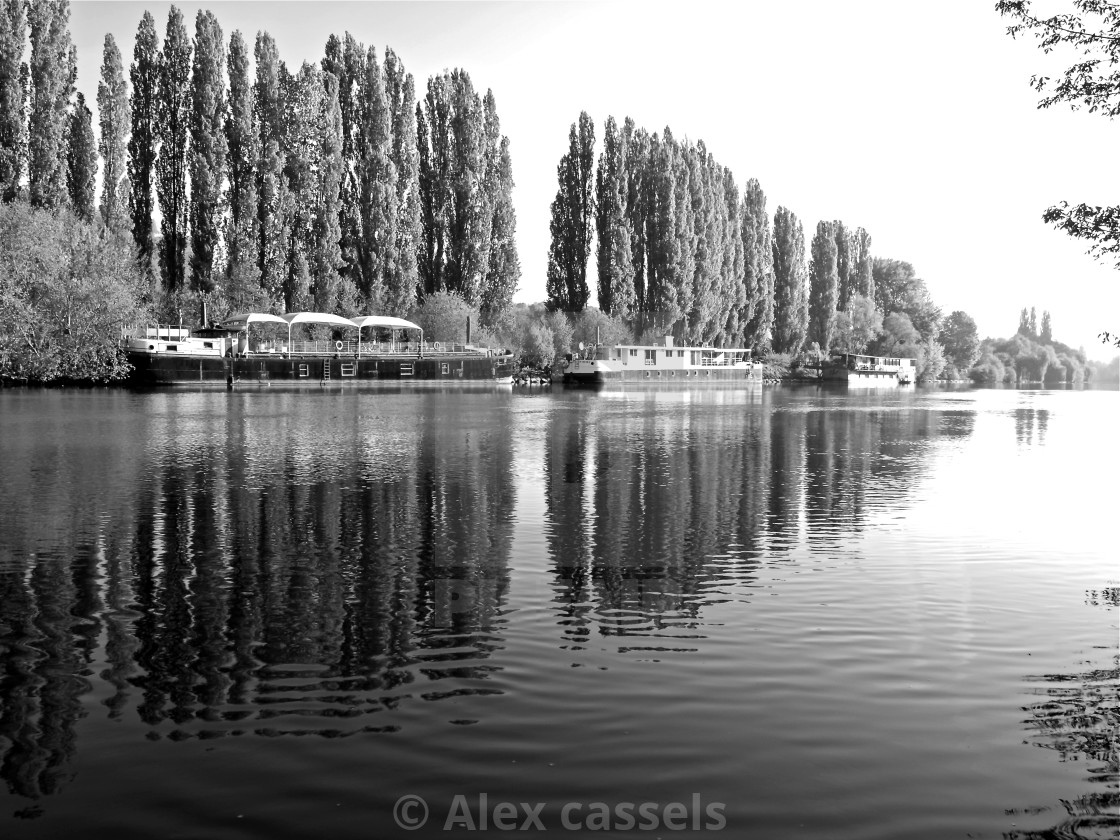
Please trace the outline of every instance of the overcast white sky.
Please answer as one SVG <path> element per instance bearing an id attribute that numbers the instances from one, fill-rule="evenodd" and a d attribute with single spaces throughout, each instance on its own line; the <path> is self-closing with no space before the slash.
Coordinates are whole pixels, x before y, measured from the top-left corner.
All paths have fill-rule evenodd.
<path id="1" fill-rule="evenodd" d="M 1012 41 L 991 0 L 944 0 L 938 3 L 862 0 L 634 2 L 630 0 L 506 2 L 179 2 L 191 32 L 198 8 L 213 9 L 226 35 L 239 28 L 250 42 L 261 28 L 272 33 L 289 68 L 321 58 L 328 35 L 351 31 L 363 44 L 394 48 L 422 92 L 429 76 L 446 68 L 465 67 L 479 90 L 493 89 L 513 160 L 522 279 L 517 301 L 544 300 L 550 202 L 556 193 L 556 165 L 566 149 L 568 128 L 583 109 L 596 121 L 598 138 L 607 115 L 705 143 L 719 162 L 731 168 L 739 185 L 758 177 L 772 213 L 781 204 L 796 212 L 810 237 L 819 219 L 837 219 L 869 230 L 874 254 L 912 262 L 946 313 L 961 308 L 976 318 L 982 335 L 1007 336 L 1014 332 L 1022 306 L 1051 310 L 1055 337 L 1104 360 L 1115 354 L 1095 338 L 1102 329 L 1120 331 L 1120 274 L 1085 255 L 1084 246 L 1041 222 L 1043 209 L 1061 199 L 1111 205 L 1120 199 L 1120 173 L 1111 161 L 1120 129 L 1101 116 L 1065 109 L 1037 110 L 1030 74 L 1066 66 L 1045 58 L 1031 40 Z M 128 66 L 142 11 L 152 11 L 162 38 L 170 3 L 75 1 L 70 26 L 79 54 L 78 86 L 94 106 L 104 35 L 113 32 Z"/>

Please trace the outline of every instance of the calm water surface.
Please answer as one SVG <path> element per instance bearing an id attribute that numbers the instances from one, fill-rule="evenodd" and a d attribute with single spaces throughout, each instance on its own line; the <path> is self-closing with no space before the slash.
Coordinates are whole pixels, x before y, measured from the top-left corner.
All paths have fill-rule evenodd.
<path id="1" fill-rule="evenodd" d="M 1120 393 L 909 390 L 878 395 L 793 389 L 526 393 L 499 387 L 457 391 L 0 392 L 0 837 L 338 838 L 478 836 L 466 828 L 526 822 L 525 802 L 552 836 L 708 837 L 853 839 L 1115 837 L 1119 830 L 1117 505 Z M 417 831 L 397 827 L 422 815 L 424 798 L 429 820 Z"/>

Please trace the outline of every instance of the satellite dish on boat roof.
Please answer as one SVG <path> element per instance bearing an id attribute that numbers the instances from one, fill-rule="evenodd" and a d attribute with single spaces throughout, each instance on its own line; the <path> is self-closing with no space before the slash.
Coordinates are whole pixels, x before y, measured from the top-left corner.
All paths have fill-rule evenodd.
<path id="1" fill-rule="evenodd" d="M 581 351 L 585 350 L 585 343 L 581 341 L 578 345 L 579 350 Z"/>

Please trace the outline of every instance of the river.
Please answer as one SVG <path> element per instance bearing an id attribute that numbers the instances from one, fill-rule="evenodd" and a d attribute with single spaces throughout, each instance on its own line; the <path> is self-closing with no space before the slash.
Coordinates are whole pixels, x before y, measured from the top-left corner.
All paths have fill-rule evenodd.
<path id="1" fill-rule="evenodd" d="M 497 827 L 568 835 L 842 839 L 1116 837 L 1120 570 L 1116 561 L 1120 396 L 1117 392 L 905 389 L 874 394 L 789 386 L 683 391 L 512 390 L 509 386 L 422 390 L 251 389 L 233 391 L 4 390 L 0 404 L 0 837 L 336 838 L 489 836 Z"/>

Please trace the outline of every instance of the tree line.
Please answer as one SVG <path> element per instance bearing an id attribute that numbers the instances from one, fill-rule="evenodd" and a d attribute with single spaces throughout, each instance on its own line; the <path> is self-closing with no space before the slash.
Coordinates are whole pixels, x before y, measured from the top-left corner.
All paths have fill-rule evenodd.
<path id="1" fill-rule="evenodd" d="M 587 268 L 594 252 L 598 308 L 627 325 L 637 335 L 671 334 L 680 341 L 750 347 L 759 353 L 796 354 L 808 349 L 921 356 L 926 375 L 937 376 L 945 362 L 937 340 L 941 314 L 910 264 L 873 256 L 869 231 L 837 220 L 820 220 L 808 241 L 803 223 L 792 210 L 780 205 L 770 217 L 763 188 L 751 178 L 741 192 L 730 170 L 718 162 L 703 142 L 677 141 L 670 128 L 652 134 L 628 117 L 621 126 L 608 116 L 597 162 L 594 157 L 595 125 L 585 111 L 569 131 L 569 147 L 557 168 L 558 189 L 552 207 L 547 281 L 548 309 L 578 314 L 587 306 L 591 293 Z"/>
<path id="2" fill-rule="evenodd" d="M 481 95 L 464 69 L 433 75 L 421 96 L 397 54 L 388 47 L 381 58 L 349 33 L 328 38 L 322 58 L 289 70 L 269 32 L 259 31 L 251 45 L 238 30 L 226 39 L 214 13 L 198 11 L 192 37 L 180 11 L 172 6 L 161 36 L 149 11 L 140 19 L 126 78 L 123 57 L 111 33 L 106 35 L 97 94 L 99 133 L 76 81 L 76 52 L 69 37 L 69 0 L 0 0 L 0 188 L 4 202 L 24 200 L 34 208 L 71 213 L 81 220 L 132 238 L 154 307 L 168 316 L 190 296 L 204 295 L 222 312 L 259 309 L 406 314 L 428 294 L 457 293 L 490 321 L 508 306 L 520 278 L 510 151 L 491 90 Z M 101 192 L 95 197 L 96 172 L 101 168 Z"/>

